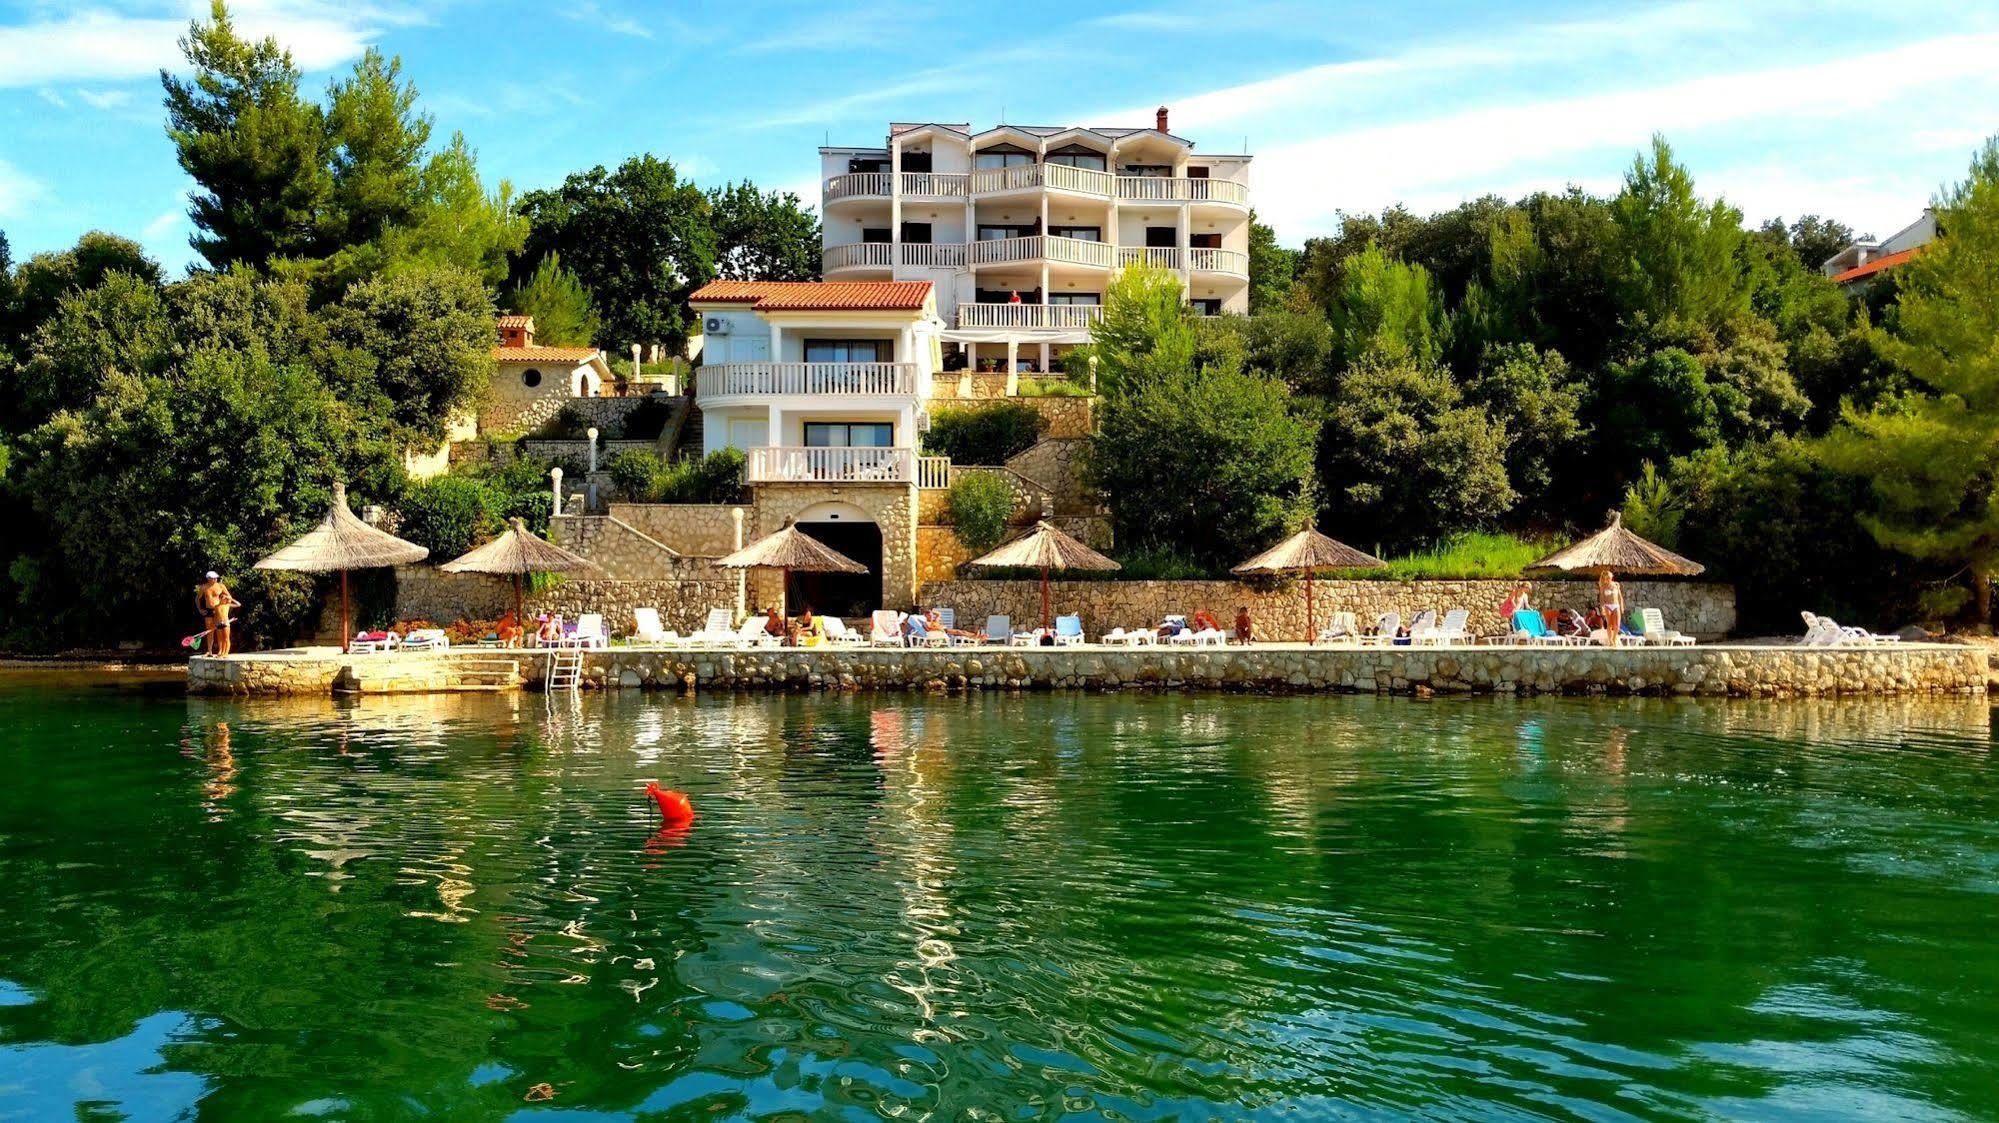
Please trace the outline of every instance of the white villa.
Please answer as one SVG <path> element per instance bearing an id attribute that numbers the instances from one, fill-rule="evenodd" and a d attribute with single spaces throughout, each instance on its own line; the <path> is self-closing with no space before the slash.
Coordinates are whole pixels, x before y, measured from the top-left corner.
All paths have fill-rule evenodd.
<path id="1" fill-rule="evenodd" d="M 1067 348 L 1086 341 L 1109 277 L 1120 267 L 1142 261 L 1177 272 L 1194 308 L 1206 314 L 1247 311 L 1249 228 L 1248 155 L 1207 155 L 1168 130 L 1168 109 L 1160 107 L 1152 128 L 1000 125 L 976 133 L 966 124 L 894 123 L 881 147 L 822 147 L 824 276 L 829 280 L 930 281 L 945 328 L 941 370 L 1048 372 Z"/>
<path id="2" fill-rule="evenodd" d="M 1855 241 L 1820 265 L 1821 272 L 1834 282 L 1848 288 L 1865 285 L 1871 277 L 1911 259 L 1936 237 L 1938 229 L 1934 210 L 1926 207 L 1918 219 L 1886 238 L 1878 241 L 1865 240 Z"/>

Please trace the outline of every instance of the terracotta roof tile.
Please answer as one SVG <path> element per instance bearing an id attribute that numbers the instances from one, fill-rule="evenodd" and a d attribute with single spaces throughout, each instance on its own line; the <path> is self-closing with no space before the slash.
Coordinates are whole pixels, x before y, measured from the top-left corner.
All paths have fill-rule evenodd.
<path id="1" fill-rule="evenodd" d="M 508 314 L 499 316 L 497 320 L 498 328 L 524 328 L 531 329 L 534 325 L 532 316 Z"/>
<path id="2" fill-rule="evenodd" d="M 1910 249 L 1883 256 L 1867 263 L 1834 275 L 1831 279 L 1835 284 L 1843 284 L 1866 277 L 1881 271 L 1905 263 L 1927 247 L 1919 245 Z"/>
<path id="3" fill-rule="evenodd" d="M 928 281 L 880 282 L 843 281 L 839 282 L 782 282 L 717 280 L 703 286 L 691 295 L 691 301 L 747 304 L 759 311 L 918 311 L 925 306 L 933 286 Z"/>
<path id="4" fill-rule="evenodd" d="M 596 357 L 598 353 L 595 349 L 582 347 L 532 346 L 528 347 L 495 347 L 491 355 L 496 362 L 565 362 L 582 363 Z"/>

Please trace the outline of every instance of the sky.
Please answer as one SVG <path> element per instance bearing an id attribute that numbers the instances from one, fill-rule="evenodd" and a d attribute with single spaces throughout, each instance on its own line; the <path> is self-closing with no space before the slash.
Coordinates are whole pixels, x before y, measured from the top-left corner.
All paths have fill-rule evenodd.
<path id="1" fill-rule="evenodd" d="M 1973 148 L 1999 129 L 1999 0 L 1656 0 L 1644 3 L 1295 3 L 1284 0 L 965 4 L 843 1 L 642 3 L 635 0 L 476 3 L 471 0 L 241 0 L 232 6 L 242 30 L 279 37 L 319 92 L 371 44 L 401 58 L 442 138 L 463 131 L 490 186 L 503 178 L 519 191 L 556 184 L 566 174 L 649 150 L 705 185 L 746 178 L 818 204 L 817 146 L 881 144 L 889 120 L 1143 127 L 1168 104 L 1173 131 L 1209 151 L 1252 153 L 1252 203 L 1286 245 L 1338 230 L 1340 216 L 1399 203 L 1425 214 L 1489 192 L 1511 197 L 1570 184 L 1610 193 L 1652 132 L 1665 133 L 1705 194 L 1723 196 L 1754 221 L 1814 212 L 1882 236 L 1913 220 L 1939 188 L 1964 176 Z M 65 247 L 93 227 L 135 237 L 174 271 L 189 263 L 186 179 L 164 134 L 158 70 L 182 65 L 176 41 L 206 0 L 0 0 L 0 223 L 17 257 Z"/>

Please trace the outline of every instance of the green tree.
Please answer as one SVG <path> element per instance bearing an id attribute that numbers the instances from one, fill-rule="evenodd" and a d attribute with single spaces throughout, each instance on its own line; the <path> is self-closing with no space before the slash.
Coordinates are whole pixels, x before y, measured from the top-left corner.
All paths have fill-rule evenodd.
<path id="1" fill-rule="evenodd" d="M 369 48 L 346 81 L 331 86 L 326 121 L 330 180 L 328 234 L 337 245 L 372 243 L 392 227 L 410 225 L 424 196 L 422 178 L 424 153 L 432 131 L 433 120 L 415 110 L 417 92 L 413 84 L 402 81 L 400 59 L 385 59 L 377 49 Z"/>
<path id="2" fill-rule="evenodd" d="M 1722 436 L 1721 409 L 1702 363 L 1694 355 L 1679 347 L 1668 347 L 1609 365 L 1598 388 L 1593 411 L 1597 431 L 1617 434 L 1616 440 L 1599 446 L 1600 466 L 1610 487 L 1620 487 L 1635 476 L 1643 462 L 1663 463 L 1673 457 L 1718 443 Z"/>
<path id="3" fill-rule="evenodd" d="M 1718 200 L 1710 204 L 1699 198 L 1688 170 L 1676 162 L 1665 138 L 1654 136 L 1649 161 L 1641 155 L 1626 176 L 1623 190 L 1609 205 L 1616 232 L 1615 290 L 1627 315 L 1655 320 L 1675 319 L 1711 326 L 1747 313 L 1749 292 L 1740 255 L 1744 237 L 1740 212 Z"/>
<path id="4" fill-rule="evenodd" d="M 587 291 L 575 275 L 562 267 L 558 253 L 550 253 L 540 263 L 524 284 L 512 291 L 505 300 L 513 313 L 534 317 L 537 342 L 561 346 L 588 346 L 599 333 L 599 322 Z"/>
<path id="5" fill-rule="evenodd" d="M 1480 407 L 1467 404 L 1455 380 L 1441 367 L 1423 367 L 1405 357 L 1373 357 L 1346 371 L 1327 406 L 1318 464 L 1326 519 L 1343 537 L 1396 549 L 1430 544 L 1464 531 L 1493 527 L 1518 498 L 1509 481 L 1505 457 L 1510 439 L 1505 427 Z"/>
<path id="6" fill-rule="evenodd" d="M 1312 505 L 1312 456 L 1319 426 L 1300 412 L 1284 384 L 1269 376 L 1213 367 L 1160 374 L 1104 399 L 1098 433 L 1086 452 L 1085 470 L 1110 507 L 1119 543 L 1124 549 L 1169 550 L 1194 557 L 1216 570 L 1235 564 L 1306 520 Z"/>
<path id="7" fill-rule="evenodd" d="M 1250 217 L 1249 258 L 1249 309 L 1251 314 L 1285 307 L 1295 283 L 1301 256 L 1300 251 L 1288 249 L 1280 245 L 1273 228 L 1258 221 L 1253 210 Z"/>
<path id="8" fill-rule="evenodd" d="M 1911 556 L 1959 567 L 1967 574 L 1980 621 L 1991 622 L 1990 583 L 1999 559 L 1999 346 L 1999 304 L 1992 295 L 1999 292 L 1999 136 L 1977 151 L 1967 179 L 1945 191 L 1936 203 L 1940 233 L 1924 253 L 1902 266 L 1897 314 L 1882 351 L 1921 388 L 1871 412 L 1853 412 L 1819 447 L 1829 465 L 1870 482 L 1873 503 L 1860 520 L 1881 544 Z"/>
<path id="9" fill-rule="evenodd" d="M 1014 504 L 1014 490 L 1000 474 L 988 472 L 974 472 L 963 475 L 951 484 L 949 502 L 955 534 L 969 550 L 982 554 L 997 546 L 1005 535 Z"/>
<path id="10" fill-rule="evenodd" d="M 1785 232 L 1787 242 L 1803 265 L 1815 272 L 1828 260 L 1857 240 L 1852 228 L 1842 223 L 1809 213 L 1792 223 Z M 1782 219 L 1772 219 L 1766 226 L 1782 227 Z"/>
<path id="11" fill-rule="evenodd" d="M 1322 393 L 1329 385 L 1333 335 L 1325 316 L 1314 307 L 1301 312 L 1280 308 L 1246 316 L 1214 316 L 1198 318 L 1195 322 L 1198 335 L 1197 362 L 1203 365 L 1236 362 L 1248 370 L 1274 375 L 1299 393 Z"/>
<path id="12" fill-rule="evenodd" d="M 1166 270 L 1140 264 L 1120 271 L 1106 288 L 1102 318 L 1091 334 L 1091 342 L 1074 350 L 1069 371 L 1086 372 L 1090 358 L 1096 359 L 1099 391 L 1107 396 L 1135 389 L 1160 378 L 1186 373 L 1194 364 L 1197 340 L 1193 317 L 1184 302 L 1178 278 Z"/>
<path id="13" fill-rule="evenodd" d="M 1508 344 L 1489 347 L 1474 378 L 1465 384 L 1465 401 L 1483 408 L 1510 436 L 1504 459 L 1510 484 L 1523 497 L 1529 512 L 1546 517 L 1558 517 L 1566 501 L 1565 488 L 1556 487 L 1558 472 L 1573 466 L 1587 430 L 1581 419 L 1584 390 L 1558 351 L 1537 351 L 1531 344 Z"/>
<path id="14" fill-rule="evenodd" d="M 99 391 L 108 376 L 117 371 L 149 376 L 163 370 L 172 357 L 174 336 L 161 290 L 145 281 L 124 273 L 112 273 L 94 288 L 72 292 L 61 300 L 54 315 L 44 322 L 28 342 L 26 353 L 15 369 L 5 401 L 9 427 L 19 431 L 40 424 L 58 411 L 87 404 Z"/>
<path id="15" fill-rule="evenodd" d="M 791 281 L 815 280 L 819 278 L 822 241 L 819 219 L 792 192 L 762 192 L 752 183 L 745 181 L 709 191 L 708 197 L 715 237 L 715 260 L 717 275 L 729 279 Z"/>
<path id="16" fill-rule="evenodd" d="M 1346 366 L 1369 357 L 1392 359 L 1406 357 L 1419 364 L 1433 363 L 1440 357 L 1445 339 L 1445 324 L 1442 304 L 1425 267 L 1394 260 L 1373 243 L 1346 266 L 1329 315 L 1335 360 Z"/>
<path id="17" fill-rule="evenodd" d="M 1048 426 L 1047 417 L 1034 407 L 1015 401 L 982 406 L 941 409 L 934 414 L 930 429 L 923 434 L 923 446 L 928 453 L 949 457 L 956 464 L 998 466 L 1037 443 Z"/>
<path id="18" fill-rule="evenodd" d="M 162 269 L 137 243 L 129 239 L 97 230 L 84 233 L 73 248 L 38 254 L 21 263 L 4 286 L 6 301 L 0 303 L 0 348 L 15 350 L 55 313 L 62 299 L 74 293 L 95 288 L 113 273 L 122 273 L 156 287 L 163 283 Z"/>
<path id="19" fill-rule="evenodd" d="M 429 550 L 432 558 L 445 562 L 496 536 L 504 528 L 505 495 L 478 477 L 454 474 L 412 483 L 398 500 L 399 535 Z"/>
<path id="20" fill-rule="evenodd" d="M 343 350 L 343 388 L 363 401 L 368 415 L 380 419 L 390 433 L 406 440 L 441 438 L 452 413 L 473 407 L 490 382 L 494 306 L 478 277 L 459 269 L 413 267 L 407 270 L 357 283 L 326 313 L 331 341 Z"/>
<path id="21" fill-rule="evenodd" d="M 208 23 L 194 21 L 180 46 L 194 73 L 186 80 L 162 70 L 169 133 L 182 168 L 195 182 L 190 214 L 199 231 L 190 244 L 218 269 L 240 261 L 259 265 L 276 256 L 318 257 L 329 246 L 323 216 L 334 186 L 327 162 L 325 121 L 321 109 L 299 95 L 300 74 L 290 54 L 269 37 L 253 44 L 239 37 L 222 0 L 213 0 Z"/>
<path id="22" fill-rule="evenodd" d="M 680 177 L 670 162 L 646 154 L 628 159 L 612 173 L 601 166 L 568 176 L 560 187 L 524 194 L 517 209 L 530 223 L 522 262 L 538 262 L 550 252 L 559 253 L 583 281 L 602 320 L 602 344 L 613 347 L 634 343 L 680 343 L 692 328 L 686 299 L 694 289 L 715 276 L 718 247 L 707 195 Z"/>

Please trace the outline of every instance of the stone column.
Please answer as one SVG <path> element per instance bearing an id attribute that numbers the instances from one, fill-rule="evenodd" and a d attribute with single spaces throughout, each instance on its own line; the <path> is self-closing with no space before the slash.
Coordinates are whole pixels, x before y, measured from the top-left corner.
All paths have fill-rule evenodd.
<path id="1" fill-rule="evenodd" d="M 746 616 L 747 590 L 747 571 L 739 570 L 735 574 L 736 589 L 735 620 L 739 622 Z M 744 531 L 745 513 L 741 507 L 734 507 L 731 512 L 733 527 L 733 550 L 741 550 L 745 544 L 745 535 Z"/>

